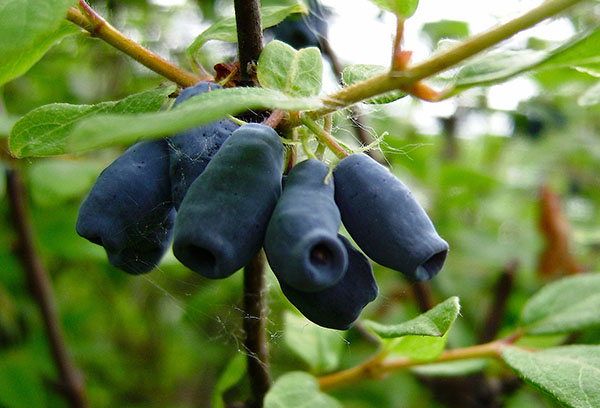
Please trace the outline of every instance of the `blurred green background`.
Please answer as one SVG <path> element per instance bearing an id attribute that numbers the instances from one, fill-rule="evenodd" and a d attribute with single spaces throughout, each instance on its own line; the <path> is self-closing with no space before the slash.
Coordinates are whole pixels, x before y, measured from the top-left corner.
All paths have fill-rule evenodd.
<path id="1" fill-rule="evenodd" d="M 510 332 L 526 299 L 546 282 L 568 273 L 564 270 L 541 271 L 538 264 L 550 236 L 540 231 L 542 185 L 560 200 L 560 215 L 567 223 L 570 254 L 583 271 L 598 271 L 600 255 L 600 105 L 580 100 L 581 94 L 598 82 L 593 75 L 564 68 L 527 76 L 540 90 L 513 110 L 496 111 L 488 93 L 476 89 L 454 99 L 452 113 L 426 118 L 435 125 L 427 131 L 414 119 L 423 116 L 423 102 L 404 100 L 395 103 L 398 107 L 368 107 L 364 119 L 375 134 L 389 133 L 381 146 L 394 170 L 427 209 L 441 236 L 450 243 L 451 251 L 444 269 L 430 284 L 435 302 L 457 294 L 461 298 L 462 311 L 449 340 L 453 348 L 478 343 L 494 298 L 496 284 L 503 270 L 513 261 L 519 262 L 500 334 Z M 78 156 L 24 160 L 23 164 L 39 250 L 51 275 L 67 339 L 76 362 L 84 374 L 93 407 L 208 407 L 218 379 L 232 357 L 244 355 L 242 326 L 242 274 L 212 282 L 182 267 L 170 253 L 158 269 L 146 276 L 132 277 L 110 266 L 102 249 L 77 236 L 74 228 L 78 206 L 99 173 L 120 153 L 115 148 Z M 25 75 L 0 88 L 0 134 L 4 156 L 8 155 L 5 140 L 13 121 L 37 106 L 55 102 L 88 104 L 117 99 L 158 85 L 164 80 L 98 40 L 80 35 L 65 38 Z M 2 177 L 0 181 L 0 407 L 60 407 L 68 405 L 52 385 L 57 378 L 37 306 L 29 293 L 20 262 L 14 252 L 16 240 Z M 161 55 L 186 66 L 185 45 L 177 35 L 190 24 L 186 37 L 193 39 L 203 25 L 228 12 L 229 1 L 187 1 L 168 8 L 145 0 L 127 1 L 109 0 L 90 3 L 117 27 Z M 451 407 L 435 391 L 431 378 L 404 371 L 379 381 L 369 381 L 331 393 L 347 407 Z M 398 273 L 375 266 L 381 296 L 361 316 L 388 323 L 401 322 L 420 313 L 410 286 Z M 286 339 L 285 311 L 296 311 L 281 294 L 274 276 L 269 272 L 269 338 L 274 376 L 308 367 Z M 333 332 L 340 346 L 335 359 L 343 368 L 365 360 L 376 348 L 357 328 L 346 332 Z M 500 403 L 509 408 L 556 406 L 550 400 L 528 386 L 518 384 Z M 209 48 L 202 62 L 207 66 L 231 58 L 236 49 L 220 45 Z M 501 380 L 513 375 L 498 363 L 480 367 L 485 377 Z M 247 392 L 247 378 L 224 393 L 227 401 L 242 399 Z M 348 140 L 353 132 L 344 116 L 336 124 L 337 135 Z M 578 334 L 579 343 L 599 343 L 600 332 L 592 330 Z M 466 136 L 460 132 L 473 120 L 483 121 L 483 131 Z M 496 135 L 490 122 L 499 117 L 508 125 Z M 572 18 L 572 26 L 581 28 L 591 23 L 583 16 Z M 531 340 L 557 345 L 566 339 L 554 337 Z M 430 29 L 428 38 L 437 43 L 437 34 Z"/>

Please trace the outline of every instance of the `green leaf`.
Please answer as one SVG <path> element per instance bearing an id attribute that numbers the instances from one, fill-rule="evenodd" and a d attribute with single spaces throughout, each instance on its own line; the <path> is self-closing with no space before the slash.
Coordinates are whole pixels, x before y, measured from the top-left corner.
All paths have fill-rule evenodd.
<path id="1" fill-rule="evenodd" d="M 539 69 L 550 68 L 573 67 L 584 68 L 589 67 L 595 70 L 600 64 L 600 56 L 598 52 L 598 45 L 600 42 L 600 25 L 594 29 L 590 31 L 578 36 L 559 47 L 540 65 Z"/>
<path id="2" fill-rule="evenodd" d="M 341 353 L 345 343 L 343 338 L 335 331 L 323 328 L 312 323 L 300 316 L 288 311 L 284 316 L 284 340 L 291 350 L 301 358 L 317 373 L 335 370 L 339 365 Z"/>
<path id="3" fill-rule="evenodd" d="M 264 402 L 264 408 L 342 408 L 342 405 L 335 399 L 320 391 L 316 378 L 304 372 L 291 372 L 280 377 L 274 384 L 266 395 Z"/>
<path id="4" fill-rule="evenodd" d="M 69 143 L 64 152 L 79 152 L 106 147 L 119 144 L 130 144 L 142 139 L 149 139 L 166 137 L 190 128 L 215 121 L 229 114 L 233 115 L 241 113 L 249 109 L 279 109 L 295 111 L 317 109 L 322 105 L 318 98 L 292 98 L 275 91 L 259 88 L 240 88 L 221 89 L 201 94 L 189 99 L 181 104 L 175 109 L 168 111 L 143 114 L 103 114 L 86 119 L 75 128 L 69 137 Z"/>
<path id="5" fill-rule="evenodd" d="M 102 164 L 98 162 L 86 161 L 78 161 L 58 159 L 47 159 L 38 161 L 32 164 L 29 173 L 29 180 L 32 198 L 39 205 L 59 205 L 69 200 L 78 199 L 82 197 L 91 187 L 103 168 Z"/>
<path id="6" fill-rule="evenodd" d="M 64 21 L 68 8 L 76 2 L 72 0 L 1 0 L 0 5 L 0 85 L 5 83 L 21 75 L 37 62 L 56 41 L 67 35 L 77 32 L 77 26 Z"/>
<path id="7" fill-rule="evenodd" d="M 224 393 L 240 381 L 246 374 L 246 363 L 247 359 L 245 354 L 238 353 L 230 361 L 216 383 L 213 391 L 211 407 L 216 408 L 226 408 L 222 398 Z"/>
<path id="8" fill-rule="evenodd" d="M 506 347 L 502 352 L 503 360 L 526 381 L 549 394 L 564 405 L 574 408 L 588 408 L 600 406 L 600 359 L 600 346 L 574 345 L 554 348 L 536 352 L 527 351 L 514 347 Z"/>
<path id="9" fill-rule="evenodd" d="M 486 53 L 483 57 L 476 58 L 462 67 L 454 79 L 456 88 L 461 89 L 465 89 L 476 86 L 489 85 L 504 81 L 521 73 L 535 67 L 545 60 L 548 56 L 548 51 L 518 50 L 513 50 L 491 53 Z"/>
<path id="10" fill-rule="evenodd" d="M 529 70 L 555 69 L 562 67 L 577 67 L 581 69 L 587 68 L 591 70 L 600 67 L 600 59 L 597 52 L 597 45 L 600 40 L 600 28 L 597 28 L 576 36 L 559 46 L 549 50 L 524 50 L 487 53 L 480 57 L 473 59 L 461 68 L 457 74 L 452 80 L 457 92 L 475 86 L 488 85 L 501 82 Z"/>
<path id="11" fill-rule="evenodd" d="M 264 88 L 276 90 L 291 96 L 308 97 L 316 95 L 320 92 L 322 81 L 322 58 L 319 50 L 315 47 L 305 48 L 297 51 L 286 43 L 275 40 L 266 45 L 258 59 L 257 74 L 258 80 Z"/>
<path id="12" fill-rule="evenodd" d="M 236 22 L 234 17 L 226 17 L 213 24 L 199 35 L 188 48 L 186 52 L 189 58 L 193 58 L 201 47 L 209 40 L 219 40 L 227 42 L 237 42 L 237 35 Z M 307 14 L 308 10 L 304 4 L 299 3 L 294 5 L 282 6 L 266 6 L 261 8 L 261 17 L 263 29 L 277 25 L 286 18 L 289 14 L 300 13 Z"/>
<path id="13" fill-rule="evenodd" d="M 431 361 L 435 359 L 444 351 L 447 341 L 447 334 L 441 337 L 421 336 L 410 335 L 392 339 L 384 339 L 384 350 L 389 354 L 397 355 L 406 357 L 420 361 Z"/>
<path id="14" fill-rule="evenodd" d="M 489 361 L 486 359 L 471 359 L 467 360 L 464 360 L 442 363 L 422 365 L 414 367 L 410 370 L 419 375 L 425 376 L 448 377 L 464 376 L 476 373 L 481 371 L 488 365 Z"/>
<path id="15" fill-rule="evenodd" d="M 458 316 L 460 309 L 459 301 L 458 297 L 451 297 L 428 311 L 408 321 L 395 325 L 385 325 L 371 321 L 364 321 L 365 326 L 377 334 L 380 338 L 395 338 L 410 335 L 442 337 L 447 333 Z"/>
<path id="16" fill-rule="evenodd" d="M 175 90 L 175 86 L 168 86 L 135 94 L 118 101 L 104 102 L 94 105 L 76 105 L 61 103 L 47 105 L 34 109 L 24 116 L 13 126 L 9 141 L 9 147 L 13 155 L 18 157 L 60 155 L 68 152 L 67 139 L 71 132 L 77 124 L 93 116 L 105 113 L 122 113 L 149 112 L 158 110 L 163 104 L 167 96 Z"/>
<path id="17" fill-rule="evenodd" d="M 346 87 L 376 76 L 389 72 L 389 69 L 381 65 L 357 64 L 356 65 L 352 65 L 345 68 L 342 74 L 342 79 Z M 372 104 L 384 104 L 392 102 L 406 96 L 404 92 L 397 90 L 363 101 L 363 103 Z"/>
<path id="18" fill-rule="evenodd" d="M 364 322 L 365 326 L 384 339 L 394 339 L 384 341 L 384 348 L 387 353 L 397 354 L 421 361 L 429 361 L 435 359 L 444 350 L 447 340 L 447 336 L 452 325 L 460 312 L 459 298 L 451 297 L 425 313 L 409 321 L 396 325 L 385 325 L 370 321 Z"/>
<path id="19" fill-rule="evenodd" d="M 412 16 L 416 10 L 418 5 L 418 0 L 369 0 L 383 10 L 391 12 L 397 15 L 401 19 L 406 19 Z"/>
<path id="20" fill-rule="evenodd" d="M 444 19 L 436 22 L 427 23 L 423 25 L 422 30 L 431 41 L 431 43 L 434 47 L 441 39 L 459 39 L 468 37 L 470 32 L 468 23 L 464 21 L 448 20 Z"/>
<path id="21" fill-rule="evenodd" d="M 564 278 L 546 286 L 529 299 L 522 311 L 521 318 L 521 324 L 528 334 L 553 334 L 570 332 L 600 325 L 600 274 L 595 273 Z"/>

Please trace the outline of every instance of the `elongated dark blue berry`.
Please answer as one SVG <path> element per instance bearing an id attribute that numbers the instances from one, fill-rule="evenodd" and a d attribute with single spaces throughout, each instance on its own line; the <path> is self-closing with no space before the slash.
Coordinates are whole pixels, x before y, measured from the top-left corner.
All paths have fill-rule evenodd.
<path id="1" fill-rule="evenodd" d="M 337 235 L 341 222 L 340 214 L 334 200 L 334 182 L 332 176 L 326 181 L 329 168 L 319 160 L 307 160 L 295 166 L 288 175 L 284 189 L 269 222 L 264 243 L 265 251 L 269 264 L 279 280 L 299 290 L 310 292 L 318 291 L 333 285 L 341 279 L 347 268 L 347 252 Z"/>
<path id="2" fill-rule="evenodd" d="M 167 146 L 164 140 L 137 143 L 128 149 L 101 173 L 80 207 L 76 227 L 77 233 L 92 242 L 104 247 L 111 264 L 131 274 L 138 274 L 148 272 L 156 266 L 169 246 L 175 213 L 172 207 L 169 175 Z"/>
<path id="3" fill-rule="evenodd" d="M 281 176 L 283 164 L 283 148 L 280 138 L 274 130 L 266 126 L 258 124 L 248 124 L 241 127 L 230 136 L 210 162 L 203 173 L 192 183 L 178 211 L 175 223 L 174 254 L 184 265 L 206 277 L 213 278 L 225 278 L 248 263 L 258 252 L 262 246 L 268 222 L 281 192 Z"/>
<path id="4" fill-rule="evenodd" d="M 401 272 L 414 281 L 426 281 L 435 276 L 443 267 L 449 248 L 447 243 L 438 234 L 428 216 L 405 185 L 387 169 L 365 154 L 355 154 L 340 161 L 334 170 L 334 177 L 336 185 L 335 199 L 340 211 L 345 227 L 361 249 L 373 260 L 382 265 Z"/>
<path id="5" fill-rule="evenodd" d="M 351 327 L 366 305 L 375 299 L 378 294 L 378 287 L 374 278 L 371 265 L 368 259 L 359 251 L 344 237 L 340 235 L 339 238 L 345 247 L 348 255 L 348 266 L 345 274 L 338 283 L 321 291 L 311 293 L 298 290 L 279 280 L 282 291 L 289 301 L 305 316 L 314 323 L 324 327 L 341 330 L 345 330 Z"/>
<path id="6" fill-rule="evenodd" d="M 173 204 L 177 210 L 191 183 L 204 171 L 209 162 L 224 142 L 239 125 L 228 119 L 223 119 L 212 123 L 187 130 L 168 139 L 169 151 L 170 172 Z M 174 108 L 182 102 L 196 95 L 221 88 L 218 84 L 207 82 L 201 82 L 183 90 L 174 103 Z"/>

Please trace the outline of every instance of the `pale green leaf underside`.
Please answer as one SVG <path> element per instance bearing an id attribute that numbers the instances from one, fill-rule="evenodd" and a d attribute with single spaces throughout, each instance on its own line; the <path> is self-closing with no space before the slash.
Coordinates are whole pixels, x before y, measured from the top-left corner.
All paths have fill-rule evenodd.
<path id="1" fill-rule="evenodd" d="M 168 86 L 135 94 L 118 101 L 103 102 L 95 105 L 76 105 L 59 103 L 42 106 L 31 111 L 19 120 L 13 127 L 10 135 L 9 146 L 12 154 L 17 157 L 57 155 L 67 153 L 69 149 L 67 140 L 78 123 L 96 115 L 108 113 L 131 113 L 156 111 L 163 105 L 165 98 L 175 90 L 175 86 Z"/>
<path id="2" fill-rule="evenodd" d="M 393 338 L 410 335 L 442 337 L 447 333 L 458 316 L 460 309 L 459 301 L 458 297 L 451 297 L 425 313 L 420 315 L 413 319 L 396 325 L 385 325 L 370 321 L 366 321 L 365 325 L 379 336 L 383 338 Z"/>
<path id="3" fill-rule="evenodd" d="M 450 20 L 443 19 L 439 21 L 424 24 L 422 28 L 422 32 L 425 33 L 430 40 L 433 46 L 437 45 L 440 40 L 445 39 L 459 39 L 468 37 L 470 32 L 468 23 L 464 21 Z"/>
<path id="4" fill-rule="evenodd" d="M 187 49 L 187 55 L 191 57 L 195 56 L 199 49 L 209 40 L 219 40 L 227 42 L 237 42 L 237 33 L 235 17 L 226 17 L 213 24 L 199 35 Z M 263 29 L 274 26 L 278 24 L 285 19 L 288 15 L 296 13 L 301 13 L 305 14 L 309 12 L 304 4 L 299 3 L 289 6 L 267 6 L 261 8 L 261 17 Z"/>
<path id="5" fill-rule="evenodd" d="M 319 390 L 318 383 L 315 377 L 303 372 L 291 372 L 280 377 L 274 384 L 266 395 L 264 402 L 264 408 L 342 408 L 342 406 L 338 401 Z"/>
<path id="6" fill-rule="evenodd" d="M 406 19 L 412 16 L 416 10 L 418 5 L 418 0 L 369 0 L 383 10 L 391 12 L 395 14 L 402 19 Z"/>
<path id="7" fill-rule="evenodd" d="M 346 87 L 354 84 L 385 73 L 389 71 L 389 68 L 380 65 L 364 64 L 355 64 L 357 65 L 352 65 L 345 68 L 342 74 L 342 79 Z M 406 93 L 396 90 L 361 102 L 371 104 L 384 104 L 392 102 L 406 96 Z"/>
<path id="8" fill-rule="evenodd" d="M 503 350 L 502 355 L 504 361 L 524 379 L 538 388 L 546 392 L 566 406 L 574 408 L 591 408 L 600 407 L 600 346 L 576 345 L 553 348 L 537 352 L 530 352 L 514 347 L 508 347 Z"/>
<path id="9" fill-rule="evenodd" d="M 561 45 L 550 50 L 537 51 L 531 50 L 508 51 L 487 53 L 481 57 L 475 58 L 465 65 L 461 69 L 452 81 L 456 91 L 462 90 L 472 87 L 492 84 L 501 82 L 527 71 L 568 67 L 583 69 L 587 68 L 591 70 L 595 69 L 600 62 L 600 57 L 597 44 L 600 43 L 600 28 L 597 28 L 576 36 Z"/>
<path id="10" fill-rule="evenodd" d="M 343 338 L 335 331 L 323 328 L 312 323 L 302 317 L 291 312 L 286 312 L 284 316 L 284 340 L 290 349 L 309 365 L 314 372 L 326 372 L 334 370 L 338 367 L 340 361 L 341 353 L 345 344 Z"/>
<path id="11" fill-rule="evenodd" d="M 263 50 L 258 60 L 257 77 L 262 87 L 279 91 L 291 96 L 308 97 L 317 95 L 321 89 L 322 79 L 322 58 L 319 50 L 314 47 L 305 48 L 297 51 L 286 43 L 276 40 L 269 43 Z"/>
<path id="12" fill-rule="evenodd" d="M 529 299 L 524 308 L 521 315 L 521 324 L 529 334 L 547 334 L 564 333 L 600 325 L 600 273 L 589 274 L 564 278 L 546 286 Z"/>
<path id="13" fill-rule="evenodd" d="M 77 27 L 64 21 L 68 8 L 76 2 L 72 0 L 2 0 L 0 5 L 0 85 L 1 85 L 23 74 L 40 59 L 49 48 L 59 39 L 69 34 L 77 32 Z"/>
<path id="14" fill-rule="evenodd" d="M 323 106 L 318 98 L 293 98 L 272 90 L 257 88 L 239 88 L 221 89 L 201 94 L 189 99 L 181 104 L 176 109 L 161 112 L 133 114 L 102 114 L 87 119 L 76 126 L 68 138 L 67 152 L 81 152 L 121 144 L 131 144 L 139 140 L 166 137 L 193 127 L 209 123 L 229 115 L 234 115 L 244 112 L 249 109 L 279 109 L 292 111 L 313 110 Z"/>

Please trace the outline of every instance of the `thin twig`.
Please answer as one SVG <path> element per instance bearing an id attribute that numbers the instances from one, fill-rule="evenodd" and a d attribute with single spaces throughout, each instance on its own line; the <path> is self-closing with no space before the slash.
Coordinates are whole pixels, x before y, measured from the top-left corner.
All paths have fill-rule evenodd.
<path id="1" fill-rule="evenodd" d="M 477 358 L 490 358 L 501 359 L 501 352 L 503 348 L 514 343 L 523 334 L 519 331 L 517 331 L 509 337 L 489 343 L 472 346 L 458 349 L 447 350 L 441 353 L 435 360 L 425 361 L 414 360 L 407 357 L 403 357 L 390 359 L 385 358 L 387 354 L 380 352 L 370 359 L 358 365 L 345 370 L 318 378 L 319 385 L 322 390 L 330 389 L 345 385 L 351 384 L 364 379 L 373 378 L 380 378 L 391 372 L 423 365 L 446 362 Z"/>
<path id="2" fill-rule="evenodd" d="M 411 286 L 412 291 L 420 311 L 423 313 L 429 310 L 435 306 L 435 305 L 429 284 L 426 282 L 419 282 L 417 283 L 412 283 Z"/>
<path id="3" fill-rule="evenodd" d="M 246 405 L 251 408 L 262 408 L 264 398 L 271 385 L 271 380 L 269 366 L 269 349 L 266 334 L 266 298 L 267 292 L 265 280 L 266 259 L 263 249 L 244 269 L 244 312 L 245 347 L 248 354 L 247 359 L 247 368 L 251 391 L 251 396 Z M 262 31 L 259 0 L 235 0 L 234 4 L 238 39 L 238 53 L 241 71 L 241 81 L 243 85 L 253 86 L 253 73 L 251 68 L 257 60 L 262 50 Z M 282 117 L 281 112 L 275 111 L 265 122 L 277 124 Z"/>
<path id="4" fill-rule="evenodd" d="M 201 78 L 172 64 L 124 35 L 111 25 L 93 10 L 85 1 L 81 0 L 80 5 L 85 11 L 87 16 L 82 13 L 76 8 L 69 8 L 66 18 L 73 23 L 89 32 L 91 36 L 97 37 L 111 45 L 137 61 L 151 70 L 183 87 L 187 87 L 207 78 Z"/>
<path id="5" fill-rule="evenodd" d="M 244 268 L 244 309 L 245 313 L 243 325 L 246 334 L 245 345 L 247 352 L 248 373 L 252 392 L 252 397 L 248 405 L 253 408 L 258 408 L 262 407 L 264 397 L 271 384 L 271 379 L 269 371 L 269 353 L 266 335 L 266 297 L 265 270 L 266 262 L 263 250 Z"/>
<path id="6" fill-rule="evenodd" d="M 23 266 L 32 294 L 39 306 L 50 346 L 51 353 L 61 379 L 61 385 L 72 407 L 81 408 L 89 406 L 82 375 L 75 366 L 68 351 L 62 330 L 56 303 L 49 276 L 35 247 L 34 233 L 28 208 L 26 190 L 20 172 L 16 168 L 7 171 L 6 176 L 8 197 L 12 214 L 12 218 L 18 235 L 19 243 L 19 258 Z"/>
<path id="7" fill-rule="evenodd" d="M 253 68 L 263 48 L 263 38 L 260 11 L 260 0 L 235 0 L 234 4 L 238 37 L 238 55 L 241 71 L 241 80 L 243 85 L 251 85 L 253 76 Z"/>
<path id="8" fill-rule="evenodd" d="M 515 275 L 520 264 L 516 259 L 511 261 L 504 267 L 498 280 L 495 286 L 494 295 L 494 300 L 486 317 L 484 326 L 479 336 L 479 342 L 488 342 L 493 340 L 500 331 L 505 314 L 507 304 L 514 285 Z"/>

